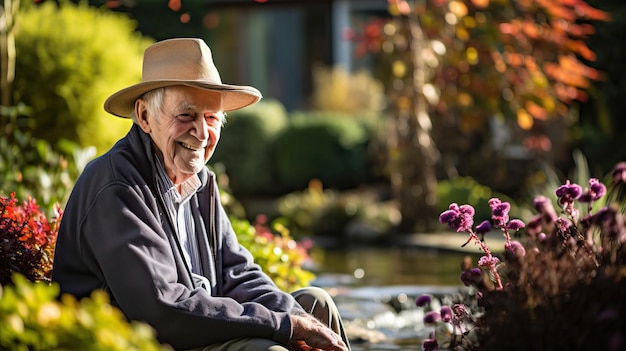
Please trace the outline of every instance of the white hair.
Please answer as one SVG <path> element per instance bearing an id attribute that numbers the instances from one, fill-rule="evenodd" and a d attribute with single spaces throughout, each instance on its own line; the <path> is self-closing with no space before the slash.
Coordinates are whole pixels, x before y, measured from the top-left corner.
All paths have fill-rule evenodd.
<path id="1" fill-rule="evenodd" d="M 160 111 L 162 106 L 165 89 L 165 87 L 161 87 L 147 92 L 142 95 L 139 99 L 143 99 L 146 104 L 146 109 L 149 111 L 147 112 L 155 115 L 153 116 L 158 116 L 158 112 Z M 134 109 L 131 114 L 131 118 L 136 125 L 137 123 L 137 117 Z"/>

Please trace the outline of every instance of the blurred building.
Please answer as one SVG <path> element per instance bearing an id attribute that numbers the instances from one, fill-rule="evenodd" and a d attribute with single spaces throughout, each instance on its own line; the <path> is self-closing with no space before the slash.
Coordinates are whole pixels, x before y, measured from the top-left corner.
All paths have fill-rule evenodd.
<path id="1" fill-rule="evenodd" d="M 312 89 L 312 67 L 319 65 L 329 66 L 340 65 L 349 70 L 363 64 L 354 57 L 354 36 L 370 18 L 387 15 L 387 0 L 198 0 L 162 1 L 157 5 L 151 0 L 118 0 L 116 10 L 127 12 L 138 21 L 139 31 L 157 40 L 174 37 L 195 36 L 205 39 L 213 51 L 214 59 L 224 82 L 236 84 L 250 84 L 260 89 L 264 96 L 278 99 L 290 110 L 305 108 Z"/>

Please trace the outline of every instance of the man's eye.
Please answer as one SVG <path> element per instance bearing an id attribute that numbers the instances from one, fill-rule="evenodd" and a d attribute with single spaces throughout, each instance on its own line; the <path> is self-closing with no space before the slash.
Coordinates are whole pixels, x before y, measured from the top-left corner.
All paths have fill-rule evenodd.
<path id="1" fill-rule="evenodd" d="M 192 114 L 179 114 L 178 117 L 180 120 L 185 121 L 192 121 L 194 119 L 194 115 Z"/>
<path id="2" fill-rule="evenodd" d="M 220 124 L 222 123 L 222 119 L 220 115 L 216 114 L 209 114 L 211 115 L 206 115 L 205 118 L 207 121 L 213 124 Z"/>

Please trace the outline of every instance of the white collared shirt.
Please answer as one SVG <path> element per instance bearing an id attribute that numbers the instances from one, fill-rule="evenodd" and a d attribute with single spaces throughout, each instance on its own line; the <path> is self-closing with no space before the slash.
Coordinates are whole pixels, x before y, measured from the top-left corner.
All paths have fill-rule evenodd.
<path id="1" fill-rule="evenodd" d="M 176 187 L 168 176 L 159 156 L 155 155 L 157 166 L 157 173 L 156 178 L 158 187 L 172 222 L 175 226 L 176 232 L 187 264 L 191 271 L 195 287 L 202 287 L 209 290 L 211 286 L 207 278 L 203 276 L 201 261 L 198 246 L 198 239 L 196 235 L 196 229 L 189 201 L 191 198 L 201 186 L 201 182 L 198 176 L 194 175 L 181 184 L 181 194 L 177 191 Z"/>

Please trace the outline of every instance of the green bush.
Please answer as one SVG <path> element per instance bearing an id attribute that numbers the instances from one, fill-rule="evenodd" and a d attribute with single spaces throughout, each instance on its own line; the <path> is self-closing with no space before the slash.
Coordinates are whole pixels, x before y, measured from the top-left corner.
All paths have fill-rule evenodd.
<path id="1" fill-rule="evenodd" d="M 275 157 L 278 179 L 287 191 L 304 189 L 311 180 L 319 179 L 326 188 L 344 189 L 354 187 L 367 179 L 368 163 L 367 147 L 369 139 L 368 130 L 362 123 L 353 118 L 349 118 L 339 113 L 311 112 L 292 113 L 291 124 L 278 136 L 274 145 L 273 153 Z"/>
<path id="2" fill-rule="evenodd" d="M 287 112 L 282 104 L 276 100 L 266 99 L 255 105 L 241 110 L 230 112 L 217 149 L 209 164 L 222 163 L 225 167 L 229 180 L 229 185 L 234 195 L 238 197 L 245 197 L 253 195 L 273 195 L 279 192 L 277 188 L 274 163 L 271 157 L 271 147 L 276 137 L 288 124 Z"/>
<path id="3" fill-rule="evenodd" d="M 92 159 L 96 152 L 94 147 L 81 148 L 75 143 L 65 140 L 60 141 L 54 150 L 46 140 L 34 138 L 27 132 L 21 130 L 18 119 L 18 115 L 24 116 L 29 114 L 30 110 L 23 105 L 13 107 L 6 107 L 0 106 L 0 114 L 6 117 L 8 122 L 5 126 L 5 133 L 0 140 L 0 196 L 8 196 L 10 192 L 15 192 L 16 198 L 25 199 L 29 197 L 38 198 L 38 203 L 48 215 L 53 214 L 55 205 L 64 205 L 76 179 L 88 161 Z"/>
<path id="4" fill-rule="evenodd" d="M 53 2 L 46 2 L 40 5 L 24 6 L 19 14 L 19 28 L 16 33 L 16 47 L 17 57 L 13 99 L 32 108 L 32 117 L 29 122 L 34 137 L 48 140 L 54 147 L 58 140 L 66 139 L 76 142 L 82 146 L 95 146 L 100 154 L 128 131 L 131 124 L 130 120 L 114 117 L 105 112 L 102 107 L 105 99 L 114 91 L 140 81 L 143 50 L 152 42 L 135 31 L 136 23 L 125 16 L 105 9 L 100 10 L 83 3 L 77 5 L 62 0 L 58 6 Z"/>
<path id="5" fill-rule="evenodd" d="M 78 301 L 69 295 L 64 295 L 60 301 L 56 300 L 59 290 L 57 285 L 40 282 L 31 282 L 19 274 L 14 274 L 12 285 L 0 286 L 0 349 L 22 351 L 59 350 L 121 351 L 142 350 L 146 351 L 159 350 L 173 350 L 169 347 L 158 343 L 153 329 L 148 325 L 137 322 L 129 323 L 118 309 L 109 304 L 108 295 L 101 291 L 94 292 L 91 297 Z"/>
<path id="6" fill-rule="evenodd" d="M 324 189 L 319 181 L 311 181 L 308 187 L 302 191 L 292 192 L 280 197 L 278 201 L 278 210 L 281 220 L 287 225 L 294 236 L 299 238 L 316 235 L 313 232 L 313 226 L 319 215 L 327 208 L 333 206 L 337 201 L 339 195 L 336 191 L 329 189 Z"/>
<path id="7" fill-rule="evenodd" d="M 280 216 L 276 221 L 284 224 L 296 238 L 311 237 L 324 237 L 337 239 L 340 241 L 345 239 L 365 241 L 372 241 L 381 238 L 391 230 L 399 222 L 399 215 L 393 204 L 388 201 L 383 201 L 376 192 L 358 191 L 341 193 L 330 189 L 323 189 L 320 181 L 311 181 L 308 187 L 302 191 L 292 192 L 281 197 L 278 201 L 278 209 Z"/>

